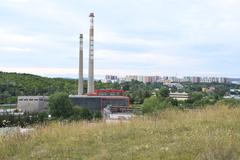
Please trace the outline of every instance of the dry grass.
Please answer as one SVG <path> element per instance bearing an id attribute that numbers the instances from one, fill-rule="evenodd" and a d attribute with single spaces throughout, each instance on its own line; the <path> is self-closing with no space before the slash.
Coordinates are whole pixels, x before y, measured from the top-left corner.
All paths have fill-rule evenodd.
<path id="1" fill-rule="evenodd" d="M 218 106 L 196 111 L 183 111 L 169 110 L 161 113 L 154 117 L 137 118 L 129 122 L 108 124 L 103 122 L 90 123 L 82 122 L 67 124 L 63 125 L 59 123 L 53 123 L 46 127 L 40 127 L 33 133 L 29 135 L 17 135 L 6 137 L 0 137 L 0 159 L 21 159 L 25 160 L 40 159 L 54 159 L 111 160 L 127 160 L 131 159 L 142 160 L 170 159 L 185 160 L 231 160 L 240 159 L 240 109 L 236 108 L 229 109 L 223 106 Z"/>

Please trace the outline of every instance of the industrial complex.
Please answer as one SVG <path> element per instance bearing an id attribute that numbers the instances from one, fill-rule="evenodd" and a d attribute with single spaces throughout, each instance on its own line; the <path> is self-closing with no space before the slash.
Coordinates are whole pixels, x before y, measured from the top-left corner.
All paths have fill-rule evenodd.
<path id="1" fill-rule="evenodd" d="M 94 17 L 94 13 L 90 13 L 89 17 L 90 17 L 89 41 L 89 56 L 88 77 L 88 85 L 87 94 L 84 95 L 83 90 L 83 34 L 80 34 L 80 38 L 79 59 L 79 74 L 78 91 L 78 95 L 71 95 L 69 96 L 72 103 L 77 106 L 85 107 L 92 111 L 103 111 L 104 108 L 110 105 L 114 106 L 125 107 L 129 107 L 129 98 L 125 96 L 122 95 L 124 91 L 120 90 L 96 90 L 95 92 L 94 85 Z"/>
<path id="2" fill-rule="evenodd" d="M 122 90 L 96 90 L 95 92 L 94 85 L 94 17 L 95 17 L 94 13 L 90 13 L 89 18 L 90 18 L 89 41 L 89 49 L 88 82 L 88 86 L 87 93 L 83 93 L 83 58 L 84 54 L 83 49 L 83 34 L 80 34 L 79 60 L 79 69 L 78 90 L 78 94 L 76 95 L 69 95 L 69 97 L 73 105 L 86 108 L 93 112 L 99 111 L 103 112 L 104 108 L 111 106 L 114 107 L 129 108 L 129 97 L 124 96 L 124 91 Z M 27 112 L 37 112 L 46 110 L 46 109 L 48 105 L 48 97 L 46 96 L 26 96 L 22 97 L 18 97 L 18 102 L 17 107 L 21 110 Z"/>

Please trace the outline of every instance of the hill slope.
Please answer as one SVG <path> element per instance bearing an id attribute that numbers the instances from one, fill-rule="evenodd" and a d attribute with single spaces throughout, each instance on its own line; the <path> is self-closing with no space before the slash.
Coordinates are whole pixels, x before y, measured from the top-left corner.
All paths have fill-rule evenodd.
<path id="1" fill-rule="evenodd" d="M 117 160 L 148 160 L 163 159 L 190 160 L 194 159 L 201 160 L 211 160 L 216 159 L 221 160 L 240 159 L 240 108 L 230 109 L 221 106 L 195 111 L 180 111 L 172 110 L 166 111 L 154 117 L 137 118 L 127 123 L 109 123 L 101 122 L 91 123 L 83 122 L 66 124 L 54 123 L 45 127 L 40 127 L 30 135 L 19 135 L 0 138 L 0 159 L 61 159 L 71 159 L 106 160 L 110 159 Z"/>
<path id="2" fill-rule="evenodd" d="M 0 72 L 0 104 L 3 103 L 14 103 L 16 102 L 16 98 L 17 96 L 26 95 L 49 95 L 55 93 L 55 92 L 64 91 L 70 94 L 76 94 L 77 88 L 77 80 L 70 79 L 56 78 L 51 78 L 36 76 L 37 75 L 26 74 L 12 73 Z"/>

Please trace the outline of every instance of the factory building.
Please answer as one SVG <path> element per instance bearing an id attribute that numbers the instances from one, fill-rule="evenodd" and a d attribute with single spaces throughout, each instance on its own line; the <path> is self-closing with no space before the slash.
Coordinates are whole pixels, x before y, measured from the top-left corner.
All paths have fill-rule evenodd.
<path id="1" fill-rule="evenodd" d="M 31 113 L 36 112 L 47 111 L 48 109 L 48 96 L 19 96 L 18 99 L 17 104 L 17 108 L 20 110 L 24 112 L 29 112 Z"/>
<path id="2" fill-rule="evenodd" d="M 103 111 L 103 109 L 109 105 L 117 107 L 127 107 L 128 109 L 129 103 L 129 97 L 123 96 L 124 92 L 123 90 L 96 90 L 96 91 L 94 94 L 90 95 L 73 95 L 69 96 L 69 97 L 71 101 L 74 106 L 78 106 L 86 108 L 94 112 L 99 111 Z"/>
<path id="3" fill-rule="evenodd" d="M 70 96 L 71 101 L 73 105 L 81 107 L 86 108 L 93 112 L 100 111 L 100 112 L 104 110 L 103 109 L 109 105 L 119 107 L 128 107 L 129 105 L 129 97 L 119 96 L 84 96 L 72 95 L 74 96 Z"/>
<path id="4" fill-rule="evenodd" d="M 169 96 L 170 97 L 179 101 L 184 101 L 189 99 L 189 94 L 184 92 L 182 93 L 177 92 L 173 93 L 170 93 Z"/>

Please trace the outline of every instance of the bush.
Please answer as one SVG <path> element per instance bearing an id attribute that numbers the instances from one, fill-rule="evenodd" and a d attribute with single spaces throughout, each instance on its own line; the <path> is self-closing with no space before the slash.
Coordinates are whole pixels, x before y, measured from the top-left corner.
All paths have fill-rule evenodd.
<path id="1" fill-rule="evenodd" d="M 38 120 L 41 124 L 42 123 L 46 121 L 47 119 L 48 121 L 48 113 L 46 112 L 41 112 L 37 114 Z"/>
<path id="2" fill-rule="evenodd" d="M 170 92 L 168 88 L 166 87 L 161 87 L 159 91 L 157 93 L 157 97 L 161 97 L 165 98 L 169 97 Z"/>
<path id="3" fill-rule="evenodd" d="M 0 128 L 3 127 L 15 127 L 17 126 L 24 127 L 35 124 L 40 123 L 46 122 L 47 120 L 47 113 L 45 112 L 41 112 L 43 113 L 24 113 L 23 115 L 19 115 L 7 114 L 0 115 Z"/>
<path id="4" fill-rule="evenodd" d="M 157 107 L 158 103 L 157 97 L 153 96 L 152 97 L 145 99 L 143 105 L 142 109 L 143 113 L 149 113 L 154 112 Z"/>
<path id="5" fill-rule="evenodd" d="M 99 112 L 94 112 L 93 114 L 93 118 L 96 119 L 102 119 L 102 113 L 98 111 Z"/>
<path id="6" fill-rule="evenodd" d="M 152 97 L 145 99 L 143 104 L 142 109 L 143 113 L 151 113 L 157 111 L 162 110 L 168 107 L 172 107 L 172 106 L 171 102 L 167 99 L 159 98 L 155 96 L 152 96 Z"/>
<path id="7" fill-rule="evenodd" d="M 72 114 L 73 113 L 71 117 L 72 120 L 91 120 L 93 117 L 92 113 L 86 108 L 81 107 L 77 106 L 75 106 L 74 108 L 73 106 L 73 110 Z"/>
<path id="8" fill-rule="evenodd" d="M 64 93 L 56 93 L 52 95 L 51 95 L 49 99 L 49 104 L 50 114 L 55 117 L 60 118 L 69 118 L 71 116 L 72 112 L 72 105 L 68 96 L 68 94 Z"/>

